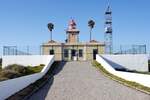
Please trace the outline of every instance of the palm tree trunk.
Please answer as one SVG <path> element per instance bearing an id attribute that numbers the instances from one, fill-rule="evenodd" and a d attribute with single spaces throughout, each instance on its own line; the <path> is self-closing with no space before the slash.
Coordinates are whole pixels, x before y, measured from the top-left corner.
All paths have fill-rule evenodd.
<path id="1" fill-rule="evenodd" d="M 90 28 L 90 42 L 91 40 L 92 28 Z"/>
<path id="2" fill-rule="evenodd" d="M 52 31 L 50 31 L 50 41 L 52 41 Z"/>

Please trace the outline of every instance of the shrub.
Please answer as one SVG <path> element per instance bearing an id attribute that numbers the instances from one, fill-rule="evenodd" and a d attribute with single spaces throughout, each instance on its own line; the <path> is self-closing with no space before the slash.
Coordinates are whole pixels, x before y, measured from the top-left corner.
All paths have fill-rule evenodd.
<path id="1" fill-rule="evenodd" d="M 3 78 L 8 78 L 9 79 L 16 78 L 21 76 L 21 74 L 15 71 L 7 69 L 8 70 L 3 70 L 0 72 L 0 76 Z"/>
<path id="2" fill-rule="evenodd" d="M 0 71 L 2 68 L 2 58 L 0 58 Z"/>
<path id="3" fill-rule="evenodd" d="M 43 66 L 36 66 L 32 67 L 26 67 L 26 74 L 31 74 L 41 72 L 41 71 L 43 68 Z"/>
<path id="4" fill-rule="evenodd" d="M 45 65 L 46 64 L 41 64 L 38 66 L 40 66 L 44 67 Z"/>
<path id="5" fill-rule="evenodd" d="M 36 73 L 41 72 L 41 70 L 44 68 L 42 67 L 46 65 L 42 64 L 40 65 L 42 66 L 33 66 L 35 67 L 31 66 L 25 66 L 14 64 L 10 65 L 8 65 L 8 66 L 1 70 L 0 71 L 0 81 L 4 80 L 11 79 L 23 76 L 32 74 Z"/>
<path id="6" fill-rule="evenodd" d="M 1 77 L 0 75 L 0 81 L 8 80 L 9 79 L 5 77 Z"/>
<path id="7" fill-rule="evenodd" d="M 10 70 L 20 73 L 24 74 L 25 72 L 26 74 L 26 70 L 25 66 L 14 64 L 10 65 L 9 65 L 3 69 L 6 70 Z"/>

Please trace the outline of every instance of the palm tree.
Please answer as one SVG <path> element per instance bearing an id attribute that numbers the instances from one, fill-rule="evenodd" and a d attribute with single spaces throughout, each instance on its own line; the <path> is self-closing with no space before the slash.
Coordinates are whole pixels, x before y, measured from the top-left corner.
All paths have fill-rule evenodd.
<path id="1" fill-rule="evenodd" d="M 47 26 L 50 32 L 50 41 L 52 41 L 52 31 L 54 28 L 54 24 L 52 23 L 48 23 Z"/>
<path id="2" fill-rule="evenodd" d="M 91 37 L 92 29 L 94 28 L 95 22 L 93 20 L 89 20 L 88 23 L 89 28 L 90 26 L 90 40 L 91 42 Z"/>

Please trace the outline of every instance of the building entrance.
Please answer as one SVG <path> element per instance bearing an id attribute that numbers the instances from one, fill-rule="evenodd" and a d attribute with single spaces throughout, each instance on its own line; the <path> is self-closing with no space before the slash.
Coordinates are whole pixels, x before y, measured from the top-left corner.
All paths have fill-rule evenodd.
<path id="1" fill-rule="evenodd" d="M 71 52 L 71 60 L 75 60 L 73 61 L 77 60 L 77 51 L 74 49 L 72 49 Z"/>
<path id="2" fill-rule="evenodd" d="M 96 54 L 98 54 L 98 49 L 93 49 L 93 60 L 96 60 Z"/>

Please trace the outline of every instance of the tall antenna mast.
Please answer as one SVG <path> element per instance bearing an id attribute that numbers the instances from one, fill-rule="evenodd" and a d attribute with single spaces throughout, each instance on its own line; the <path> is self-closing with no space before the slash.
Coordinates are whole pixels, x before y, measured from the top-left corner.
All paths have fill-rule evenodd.
<path id="1" fill-rule="evenodd" d="M 108 4 L 105 14 L 105 26 L 104 24 L 105 28 L 105 53 L 108 54 L 112 54 L 113 52 L 112 39 L 112 12 L 110 7 L 109 0 L 108 0 Z"/>

